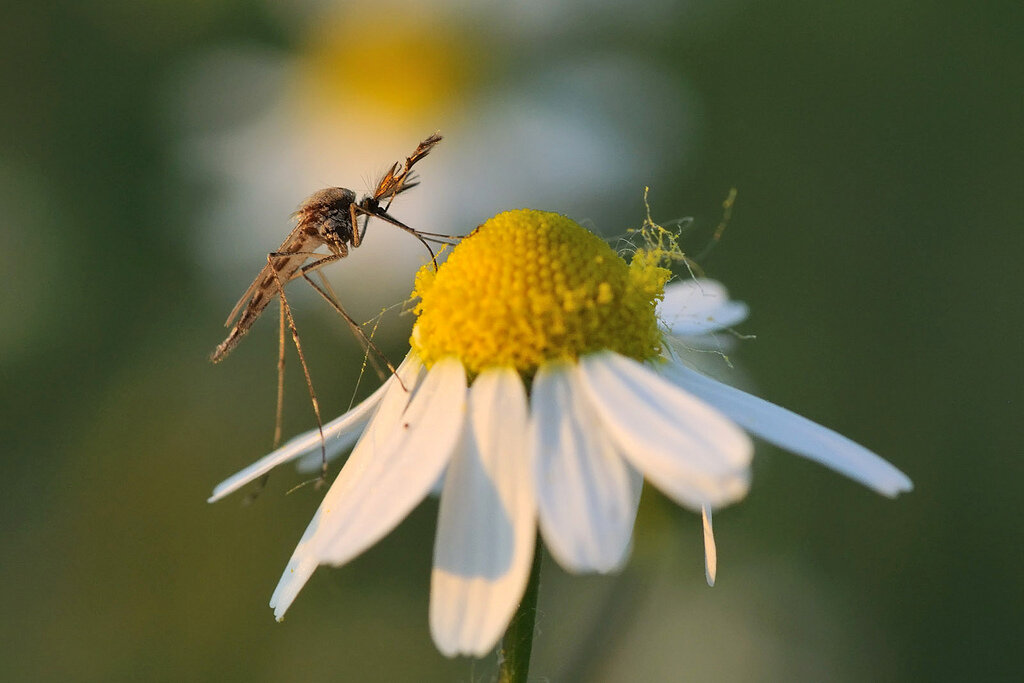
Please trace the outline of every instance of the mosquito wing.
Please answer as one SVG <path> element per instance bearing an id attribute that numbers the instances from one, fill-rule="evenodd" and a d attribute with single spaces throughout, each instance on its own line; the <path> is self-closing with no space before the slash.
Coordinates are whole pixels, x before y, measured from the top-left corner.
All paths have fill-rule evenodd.
<path id="1" fill-rule="evenodd" d="M 313 251 L 324 244 L 322 239 L 303 230 L 303 226 L 299 225 L 293 230 L 263 268 L 233 308 L 224 325 L 228 327 L 235 323 L 228 336 L 211 355 L 211 360 L 216 363 L 223 359 L 239 342 L 278 293 L 278 281 L 282 285 L 294 279 Z"/>

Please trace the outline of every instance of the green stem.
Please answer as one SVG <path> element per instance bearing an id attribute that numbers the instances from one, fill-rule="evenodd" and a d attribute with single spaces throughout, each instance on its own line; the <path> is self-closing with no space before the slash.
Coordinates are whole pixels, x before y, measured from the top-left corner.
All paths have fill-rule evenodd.
<path id="1" fill-rule="evenodd" d="M 503 637 L 499 658 L 499 683 L 526 683 L 528 674 L 533 642 L 541 563 L 542 550 L 539 537 L 535 546 L 531 573 L 522 599 Z"/>

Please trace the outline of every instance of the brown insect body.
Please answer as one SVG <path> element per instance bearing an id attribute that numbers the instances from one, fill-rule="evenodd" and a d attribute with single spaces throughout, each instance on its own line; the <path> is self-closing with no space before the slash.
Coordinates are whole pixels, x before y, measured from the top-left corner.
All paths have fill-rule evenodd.
<path id="1" fill-rule="evenodd" d="M 350 248 L 358 248 L 370 216 L 376 217 L 420 237 L 419 233 L 391 216 L 380 204 L 382 198 L 391 199 L 418 184 L 412 178 L 411 167 L 426 155 L 443 138 L 436 134 L 424 140 L 403 164 L 397 163 L 380 179 L 374 192 L 357 202 L 355 193 L 349 189 L 337 187 L 319 190 L 302 202 L 294 214 L 296 225 L 277 250 L 269 254 L 266 264 L 232 310 L 225 324 L 230 327 L 234 323 L 228 335 L 210 356 L 212 363 L 220 362 L 238 344 L 266 308 L 280 292 L 280 286 L 304 274 L 308 271 L 347 256 Z M 368 216 L 360 232 L 357 220 L 359 215 Z M 330 253 L 315 253 L 319 247 L 326 247 Z"/>
<path id="2" fill-rule="evenodd" d="M 369 358 L 383 378 L 384 372 L 374 357 L 379 356 L 392 374 L 395 370 L 354 319 L 346 312 L 326 281 L 320 286 L 310 277 L 311 273 L 348 255 L 349 249 L 360 245 L 372 216 L 412 234 L 428 249 L 436 269 L 437 263 L 428 241 L 443 242 L 448 236 L 417 231 L 388 214 L 389 205 L 397 195 L 416 186 L 412 166 L 425 156 L 443 137 L 435 133 L 422 141 L 404 163 L 396 163 L 380 178 L 374 191 L 357 202 L 353 190 L 337 187 L 319 190 L 303 201 L 293 215 L 297 223 L 277 250 L 268 254 L 265 265 L 232 310 L 225 324 L 232 330 L 210 356 L 214 363 L 221 361 L 236 346 L 275 297 L 279 299 L 281 313 L 279 335 L 277 409 L 274 438 L 275 447 L 281 440 L 283 410 L 286 329 L 290 332 L 303 372 L 321 439 L 322 469 L 320 482 L 326 479 L 327 460 L 321 413 L 294 319 L 284 291 L 285 284 L 300 277 L 304 278 L 340 315 L 366 350 Z M 360 230 L 358 218 L 361 214 L 366 217 Z M 322 247 L 328 248 L 326 253 L 316 251 Z"/>

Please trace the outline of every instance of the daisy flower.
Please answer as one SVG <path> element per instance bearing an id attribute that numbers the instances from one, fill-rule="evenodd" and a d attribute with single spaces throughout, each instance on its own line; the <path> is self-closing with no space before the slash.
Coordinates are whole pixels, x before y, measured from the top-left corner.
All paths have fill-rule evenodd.
<path id="1" fill-rule="evenodd" d="M 628 264 L 607 243 L 560 214 L 519 209 L 494 216 L 456 246 L 437 272 L 426 266 L 417 275 L 415 296 L 419 298 L 409 354 L 396 372 L 368 399 L 324 427 L 331 457 L 355 445 L 295 550 L 269 603 L 280 620 L 318 565 L 343 565 L 385 536 L 443 479 L 431 582 L 429 621 L 434 641 L 443 654 L 482 656 L 492 650 L 513 617 L 530 577 L 538 531 L 554 560 L 571 572 L 612 572 L 625 563 L 644 478 L 678 504 L 703 515 L 708 582 L 714 581 L 716 559 L 710 511 L 741 499 L 748 492 L 753 445 L 749 433 L 828 466 L 889 497 L 911 489 L 911 481 L 888 462 L 844 437 L 770 403 L 720 383 L 693 369 L 669 342 L 679 338 L 704 338 L 741 321 L 748 311 L 713 280 L 693 280 L 670 285 L 664 248 L 639 249 Z M 219 485 L 210 500 L 217 500 L 280 464 L 319 448 L 317 430 L 297 438 Z"/>

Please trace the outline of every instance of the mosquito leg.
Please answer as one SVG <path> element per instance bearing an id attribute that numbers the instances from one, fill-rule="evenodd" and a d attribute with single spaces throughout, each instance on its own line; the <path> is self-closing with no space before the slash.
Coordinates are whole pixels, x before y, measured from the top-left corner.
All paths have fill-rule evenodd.
<path id="1" fill-rule="evenodd" d="M 319 259 L 302 267 L 294 274 L 292 279 L 303 277 L 307 274 L 318 270 L 329 264 L 340 260 L 344 256 L 337 254 L 315 254 Z"/>
<path id="2" fill-rule="evenodd" d="M 282 435 L 285 367 L 286 355 L 285 333 L 286 325 L 286 316 L 284 306 L 284 297 L 279 297 L 279 341 L 277 398 L 273 447 L 276 449 L 280 443 Z"/>
<path id="3" fill-rule="evenodd" d="M 353 334 L 365 349 L 372 352 L 370 359 L 379 375 L 384 379 L 386 375 L 377 363 L 377 358 L 383 361 L 388 369 L 389 373 L 397 377 L 397 372 L 386 356 L 365 333 L 360 325 L 344 310 L 333 291 L 329 292 L 312 280 L 309 276 L 324 266 L 338 260 L 344 256 L 340 254 L 330 254 L 301 268 L 295 277 L 302 276 L 332 307 L 348 324 Z M 403 382 L 399 379 L 401 386 L 407 390 Z"/>
<path id="4" fill-rule="evenodd" d="M 385 356 L 376 349 L 366 343 L 370 341 L 370 337 L 363 332 L 362 327 L 357 324 L 358 330 L 352 329 L 353 333 L 360 342 L 363 349 L 378 375 L 382 381 L 386 379 L 389 374 L 378 364 L 377 355 L 381 358 L 388 367 L 391 372 L 394 373 L 394 368 Z M 322 270 L 316 271 L 319 276 L 320 284 L 330 298 L 330 305 L 336 309 L 342 308 L 339 299 L 327 279 L 323 274 Z M 345 323 L 350 323 L 347 319 Z"/>
<path id="5" fill-rule="evenodd" d="M 279 297 L 279 345 L 277 383 L 277 396 L 275 416 L 275 425 L 273 443 L 275 449 L 279 446 L 282 436 L 284 392 L 284 384 L 286 351 L 285 332 L 287 319 L 284 306 L 284 299 Z M 244 504 L 250 504 L 256 500 L 265 488 L 271 474 L 268 473 L 259 478 L 253 491 L 246 496 Z"/>
<path id="6" fill-rule="evenodd" d="M 370 217 L 370 214 L 364 211 L 366 218 L 360 231 L 358 224 L 358 215 L 357 211 L 362 208 L 357 204 L 353 203 L 349 205 L 350 220 L 353 227 L 353 248 L 358 247 L 366 233 Z"/>
<path id="7" fill-rule="evenodd" d="M 348 205 L 349 218 L 352 231 L 351 243 L 353 248 L 358 248 L 365 233 L 365 227 L 360 232 L 357 220 L 357 215 L 354 209 L 356 205 L 354 201 Z"/>
<path id="8" fill-rule="evenodd" d="M 291 310 L 285 296 L 283 286 L 276 268 L 272 264 L 272 255 L 268 255 L 268 260 L 277 285 L 282 310 L 292 337 L 303 371 L 317 423 L 320 437 L 322 460 L 322 467 L 321 480 L 326 482 L 327 468 L 327 463 L 325 441 L 323 426 L 318 400 L 313 386 Z"/>
<path id="9" fill-rule="evenodd" d="M 355 333 L 362 345 L 381 380 L 385 380 L 388 374 L 396 374 L 396 370 L 385 355 L 379 348 L 375 346 L 372 340 L 363 330 L 363 326 L 357 324 Z M 323 276 L 322 271 L 318 271 L 322 285 L 330 296 L 331 300 L 331 305 L 338 308 L 342 308 L 340 301 L 327 279 Z M 389 372 L 385 372 L 380 366 L 378 362 L 378 357 L 386 366 Z"/>
<path id="10" fill-rule="evenodd" d="M 314 266 L 318 268 L 340 259 L 347 255 L 347 251 L 345 254 L 326 254 L 314 251 L 300 251 L 296 252 L 272 252 L 268 255 L 277 258 L 299 256 L 316 259 L 314 262 L 306 265 L 289 273 L 283 284 L 286 284 L 301 276 L 299 270 L 310 268 Z M 282 275 L 278 270 L 278 278 Z"/>
<path id="11" fill-rule="evenodd" d="M 457 241 L 462 240 L 470 235 L 449 235 L 440 233 L 436 233 L 421 231 L 417 230 L 417 233 L 422 236 L 428 237 L 432 237 Z"/>
<path id="12" fill-rule="evenodd" d="M 286 303 L 283 296 L 278 299 L 280 304 L 279 319 L 279 341 L 277 397 L 273 445 L 275 449 L 281 442 L 283 427 L 284 382 L 286 359 L 286 348 L 285 335 L 287 316 L 285 310 Z M 275 258 L 285 255 L 300 255 L 317 258 L 325 261 L 324 265 L 334 260 L 330 255 L 324 258 L 324 255 L 317 252 L 301 252 L 271 252 L 270 256 Z M 292 275 L 291 279 L 295 279 L 299 275 Z M 278 276 L 275 280 L 280 280 Z"/>
<path id="13" fill-rule="evenodd" d="M 303 274 L 308 283 L 319 293 L 346 322 L 354 335 L 368 352 L 373 352 L 368 355 L 375 368 L 383 379 L 386 375 L 376 362 L 378 356 L 386 365 L 390 374 L 396 377 L 404 390 L 408 390 L 397 374 L 397 370 L 390 362 L 379 348 L 365 333 L 362 328 L 345 310 L 338 301 L 307 275 Z"/>

